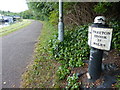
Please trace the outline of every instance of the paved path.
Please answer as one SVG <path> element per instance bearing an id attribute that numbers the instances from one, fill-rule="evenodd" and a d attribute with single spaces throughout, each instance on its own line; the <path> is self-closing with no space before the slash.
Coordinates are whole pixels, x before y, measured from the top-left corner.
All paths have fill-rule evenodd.
<path id="1" fill-rule="evenodd" d="M 32 60 L 32 56 L 34 48 L 34 46 L 37 41 L 38 36 L 40 35 L 40 31 L 42 26 L 42 24 L 37 21 L 33 21 L 30 25 L 24 28 L 10 34 L 6 36 L 2 37 L 2 87 L 5 88 L 11 88 L 16 87 L 14 88 L 19 88 L 21 75 L 25 70 L 25 68 Z"/>

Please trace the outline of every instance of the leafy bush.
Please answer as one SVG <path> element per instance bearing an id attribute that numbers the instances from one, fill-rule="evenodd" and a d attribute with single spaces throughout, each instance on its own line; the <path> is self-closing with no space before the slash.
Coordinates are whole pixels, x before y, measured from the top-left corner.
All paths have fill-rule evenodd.
<path id="1" fill-rule="evenodd" d="M 68 66 L 73 67 L 79 67 L 83 65 L 84 65 L 82 61 L 88 59 L 89 53 L 89 48 L 87 42 L 88 34 L 88 30 L 86 25 L 82 26 L 81 26 L 77 28 L 77 29 L 73 31 L 74 30 L 66 30 L 65 33 L 65 38 L 63 42 L 58 42 L 56 37 L 58 36 L 56 34 L 55 39 L 51 39 L 49 42 L 49 45 L 51 49 L 51 51 L 50 49 L 51 53 L 56 60 L 64 60 L 67 64 L 68 62 Z"/>
<path id="2" fill-rule="evenodd" d="M 73 74 L 73 76 L 68 76 L 67 80 L 68 84 L 67 84 L 66 88 L 79 88 L 80 83 L 78 81 L 77 83 L 78 77 L 76 74 Z"/>
<path id="3" fill-rule="evenodd" d="M 87 43 L 88 33 L 88 26 L 86 25 L 82 26 L 81 26 L 77 28 L 74 30 L 67 30 L 65 31 L 65 35 L 64 39 L 65 38 L 63 42 L 58 42 L 57 38 L 57 34 L 53 36 L 55 37 L 49 41 L 49 45 L 50 49 L 49 51 L 52 56 L 53 59 L 54 57 L 54 59 L 59 61 L 63 66 L 60 67 L 57 72 L 59 73 L 57 73 L 60 78 L 60 79 L 64 79 L 67 74 L 69 74 L 69 70 L 66 68 L 71 67 L 79 67 L 84 65 L 83 60 L 87 60 L 89 55 L 89 47 Z"/>
<path id="4" fill-rule="evenodd" d="M 59 13 L 58 10 L 53 10 L 55 11 L 50 12 L 49 21 L 51 24 L 56 25 L 58 24 L 58 16 L 59 18 L 58 13 Z"/>
<path id="5" fill-rule="evenodd" d="M 117 79 L 117 82 L 116 87 L 120 89 L 120 74 Z"/>
<path id="6" fill-rule="evenodd" d="M 94 11 L 101 14 L 106 13 L 108 9 L 108 7 L 112 6 L 112 3 L 110 2 L 99 2 L 98 4 L 94 6 Z"/>
<path id="7" fill-rule="evenodd" d="M 114 21 L 114 20 L 109 23 L 109 24 L 114 30 L 113 29 L 112 42 L 112 48 L 115 49 L 119 50 L 120 52 L 120 22 L 118 21 Z"/>
<path id="8" fill-rule="evenodd" d="M 68 67 L 62 65 L 62 66 L 59 67 L 57 71 L 57 75 L 59 76 L 59 79 L 64 79 L 66 75 L 70 73 L 70 70 L 66 68 Z"/>

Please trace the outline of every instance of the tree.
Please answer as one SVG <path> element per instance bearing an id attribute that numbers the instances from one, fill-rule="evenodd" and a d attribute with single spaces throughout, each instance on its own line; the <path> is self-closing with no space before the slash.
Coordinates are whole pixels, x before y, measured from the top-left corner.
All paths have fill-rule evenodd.
<path id="1" fill-rule="evenodd" d="M 39 19 L 44 20 L 49 18 L 51 12 L 54 10 L 59 9 L 55 7 L 59 6 L 58 5 L 58 3 L 52 2 L 29 2 L 28 4 L 29 10 L 30 8 L 33 12 L 33 16 L 34 14 L 36 18 Z"/>
<path id="2" fill-rule="evenodd" d="M 34 16 L 31 10 L 28 10 L 24 11 L 18 14 L 21 16 L 22 17 L 24 18 L 22 19 L 34 19 Z"/>

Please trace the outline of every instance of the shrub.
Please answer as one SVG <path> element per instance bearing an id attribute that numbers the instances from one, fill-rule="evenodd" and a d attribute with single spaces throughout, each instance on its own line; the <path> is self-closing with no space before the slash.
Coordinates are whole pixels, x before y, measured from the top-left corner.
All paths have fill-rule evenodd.
<path id="1" fill-rule="evenodd" d="M 65 33 L 65 38 L 63 42 L 58 42 L 56 37 L 58 36 L 56 34 L 55 38 L 50 40 L 49 43 L 50 49 L 51 47 L 50 53 L 53 55 L 54 59 L 59 60 L 63 60 L 69 65 L 67 66 L 74 67 L 79 67 L 83 65 L 84 65 L 82 61 L 88 59 L 89 53 L 89 48 L 87 43 L 88 33 L 87 25 L 82 26 L 79 27 L 75 30 L 66 30 Z"/>
<path id="2" fill-rule="evenodd" d="M 120 22 L 118 21 L 113 21 L 115 20 L 112 21 L 109 23 L 110 25 L 114 30 L 113 29 L 112 40 L 112 49 L 116 49 L 120 51 Z"/>

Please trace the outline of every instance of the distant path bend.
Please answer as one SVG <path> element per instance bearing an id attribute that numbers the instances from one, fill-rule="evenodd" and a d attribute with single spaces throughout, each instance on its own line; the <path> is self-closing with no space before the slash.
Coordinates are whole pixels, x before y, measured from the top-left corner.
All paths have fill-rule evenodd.
<path id="1" fill-rule="evenodd" d="M 30 25 L 24 28 L 9 34 L 3 37 L 2 38 L 2 44 L 0 42 L 0 45 L 2 45 L 2 84 L 2 88 L 19 88 L 21 79 L 20 79 L 22 74 L 25 70 L 25 68 L 29 63 L 30 62 L 32 61 L 32 54 L 34 50 L 34 46 L 37 41 L 38 36 L 40 35 L 40 31 L 42 27 L 42 24 L 38 21 L 33 21 Z"/>

